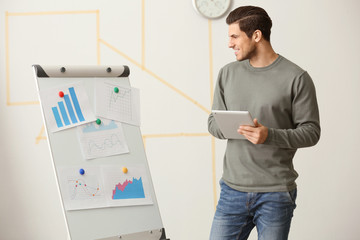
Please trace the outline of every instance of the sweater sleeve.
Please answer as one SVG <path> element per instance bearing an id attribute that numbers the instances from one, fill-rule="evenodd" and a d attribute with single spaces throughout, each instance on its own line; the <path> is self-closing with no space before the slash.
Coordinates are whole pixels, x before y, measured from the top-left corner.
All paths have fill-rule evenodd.
<path id="1" fill-rule="evenodd" d="M 293 94 L 292 103 L 292 120 L 294 124 L 294 129 L 281 129 L 269 128 L 269 134 L 264 144 L 274 145 L 283 148 L 291 148 L 293 149 L 314 146 L 319 140 L 321 131 L 320 126 L 319 113 L 316 95 L 315 87 L 311 78 L 307 72 L 305 72 L 299 77 L 294 82 L 292 93 Z"/>
<path id="2" fill-rule="evenodd" d="M 223 72 L 222 68 L 219 72 L 219 73 L 214 93 L 214 97 L 213 101 L 212 110 L 227 110 L 225 102 L 224 93 L 224 89 L 222 83 L 222 79 L 224 79 L 222 76 Z M 216 122 L 212 113 L 211 113 L 208 118 L 208 130 L 210 134 L 217 138 L 221 139 L 225 139 L 225 138 L 218 126 Z"/>

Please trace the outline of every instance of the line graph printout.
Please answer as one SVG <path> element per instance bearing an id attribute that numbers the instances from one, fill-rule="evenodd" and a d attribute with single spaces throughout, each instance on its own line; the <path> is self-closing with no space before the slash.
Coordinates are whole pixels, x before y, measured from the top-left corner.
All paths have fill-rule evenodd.
<path id="1" fill-rule="evenodd" d="M 87 94 L 83 84 L 80 82 L 74 84 L 68 85 L 64 85 L 40 91 L 40 96 L 46 121 L 50 131 L 55 132 L 77 126 L 96 120 L 89 102 Z"/>
<path id="2" fill-rule="evenodd" d="M 147 179 L 146 172 L 144 166 L 140 165 L 135 166 L 127 167 L 128 170 L 127 174 L 122 171 L 122 167 L 110 166 L 103 166 L 102 170 L 104 178 L 104 183 L 107 193 L 111 193 L 110 195 L 106 195 L 109 205 L 114 206 L 120 206 L 143 205 L 148 205 L 153 204 L 151 197 L 149 193 L 149 184 Z"/>
<path id="3" fill-rule="evenodd" d="M 135 88 L 120 86 L 117 81 L 106 80 L 102 81 L 96 81 L 96 90 L 95 94 L 96 102 L 96 114 L 99 116 L 115 120 L 133 125 L 140 126 L 140 99 L 139 90 Z"/>
<path id="4" fill-rule="evenodd" d="M 107 206 L 107 200 L 106 202 L 105 192 L 103 187 L 102 182 L 101 170 L 97 167 L 88 167 L 84 168 L 78 167 L 79 168 L 71 167 L 64 167 L 59 169 L 60 185 L 62 192 L 64 205 L 66 210 L 75 210 L 95 208 L 99 208 Z M 84 174 L 80 174 L 80 169 L 82 169 L 86 172 Z"/>
<path id="5" fill-rule="evenodd" d="M 115 155 L 128 153 L 129 151 L 128 146 L 125 139 L 121 122 L 106 119 L 102 119 L 101 125 L 98 125 L 94 122 L 83 125 L 78 127 L 77 131 L 83 155 L 85 159 L 91 159 Z"/>

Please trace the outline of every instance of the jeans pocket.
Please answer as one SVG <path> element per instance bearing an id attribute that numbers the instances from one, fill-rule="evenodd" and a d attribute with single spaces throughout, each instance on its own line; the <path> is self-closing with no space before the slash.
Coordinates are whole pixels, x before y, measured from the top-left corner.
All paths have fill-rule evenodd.
<path id="1" fill-rule="evenodd" d="M 297 194 L 297 190 L 295 187 L 295 189 L 288 192 L 287 193 L 289 197 L 289 198 L 292 202 L 294 205 L 296 202 Z"/>

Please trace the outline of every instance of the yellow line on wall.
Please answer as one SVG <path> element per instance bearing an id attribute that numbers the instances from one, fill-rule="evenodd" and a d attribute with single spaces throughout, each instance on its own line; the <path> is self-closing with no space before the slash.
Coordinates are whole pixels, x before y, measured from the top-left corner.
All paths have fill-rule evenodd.
<path id="1" fill-rule="evenodd" d="M 142 0 L 142 60 L 141 62 L 142 70 L 146 69 L 145 68 L 145 0 Z"/>
<path id="2" fill-rule="evenodd" d="M 212 21 L 210 20 L 208 20 L 208 24 L 209 38 L 209 68 L 210 86 L 210 92 L 211 106 L 213 102 L 214 87 L 213 74 L 213 59 L 212 42 Z"/>
<path id="3" fill-rule="evenodd" d="M 6 90 L 7 94 L 6 98 L 7 104 L 8 106 L 10 103 L 10 88 L 9 63 L 9 31 L 8 18 L 9 14 L 7 11 L 5 14 L 5 56 L 5 62 L 6 68 L 5 66 L 6 76 Z"/>
<path id="4" fill-rule="evenodd" d="M 40 144 L 38 143 L 42 140 L 46 140 L 47 139 L 44 135 L 45 130 L 44 125 L 43 125 L 40 131 L 40 132 L 36 138 L 36 144 Z"/>
<path id="5" fill-rule="evenodd" d="M 49 15 L 57 15 L 74 14 L 91 14 L 95 13 L 96 14 L 98 10 L 88 10 L 86 11 L 57 11 L 39 12 L 32 12 L 14 13 L 8 13 L 8 16 L 32 16 Z"/>
<path id="6" fill-rule="evenodd" d="M 208 28 L 209 36 L 208 34 L 209 44 L 209 68 L 210 88 L 210 94 L 211 106 L 213 102 L 214 87 L 213 72 L 213 59 L 212 32 L 212 21 L 208 19 Z M 211 139 L 212 159 L 212 175 L 213 193 L 214 207 L 216 210 L 217 200 L 217 190 L 216 185 L 217 187 L 216 178 L 216 166 L 215 145 L 215 139 L 212 135 Z"/>
<path id="7" fill-rule="evenodd" d="M 96 24 L 97 40 L 97 64 L 100 65 L 101 63 L 100 54 L 101 56 L 100 51 L 100 13 L 98 9 L 96 12 Z"/>
<path id="8" fill-rule="evenodd" d="M 33 105 L 38 105 L 39 103 L 39 101 L 26 101 L 22 102 L 7 102 L 7 106 L 18 106 Z M 9 97 L 9 94 L 8 95 Z"/>

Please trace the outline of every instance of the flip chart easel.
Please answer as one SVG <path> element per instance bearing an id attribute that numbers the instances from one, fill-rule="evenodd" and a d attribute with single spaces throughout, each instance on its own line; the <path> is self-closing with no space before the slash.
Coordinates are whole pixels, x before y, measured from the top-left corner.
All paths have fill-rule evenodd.
<path id="1" fill-rule="evenodd" d="M 123 130 L 129 150 L 129 153 L 97 158 L 89 160 L 84 159 L 79 143 L 77 133 L 77 127 L 69 128 L 58 132 L 54 132 L 49 129 L 49 123 L 45 116 L 45 111 L 44 107 L 46 99 L 39 98 L 52 162 L 55 175 L 57 180 L 58 188 L 62 201 L 63 212 L 67 227 L 69 238 L 73 240 L 85 240 L 94 239 L 113 240 L 117 239 L 132 240 L 141 240 L 145 239 L 154 240 L 165 240 L 166 237 L 160 214 L 145 152 L 142 137 L 139 126 L 127 124 L 122 124 Z M 59 173 L 61 168 L 68 167 L 96 168 L 99 166 L 132 166 L 140 163 L 144 168 L 146 173 L 152 204 L 131 206 L 101 207 L 97 208 L 74 210 L 68 211 L 64 206 L 64 198 L 68 190 L 62 188 L 60 185 Z M 108 79 L 116 82 L 119 86 L 130 87 L 129 76 L 130 72 L 128 66 L 47 66 L 33 65 L 36 82 L 39 95 L 43 91 L 60 86 L 80 83 L 83 85 L 88 97 L 89 102 L 92 108 L 97 100 L 95 96 L 95 86 L 97 81 Z"/>

